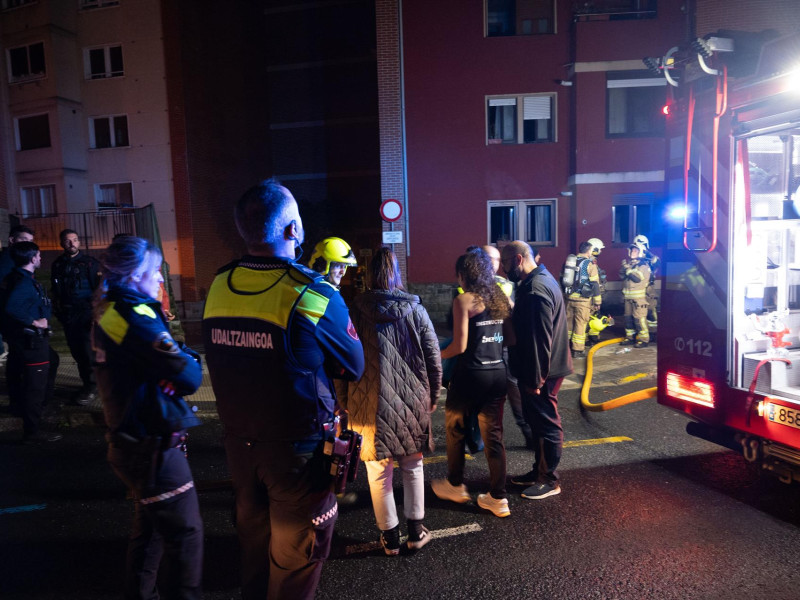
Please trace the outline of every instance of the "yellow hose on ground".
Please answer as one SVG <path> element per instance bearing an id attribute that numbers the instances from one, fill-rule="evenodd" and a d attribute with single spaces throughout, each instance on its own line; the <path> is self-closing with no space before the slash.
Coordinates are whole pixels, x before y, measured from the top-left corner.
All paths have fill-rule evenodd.
<path id="1" fill-rule="evenodd" d="M 657 387 L 649 388 L 621 396 L 602 403 L 596 403 L 594 404 L 589 401 L 589 391 L 591 384 L 593 369 L 593 356 L 596 351 L 604 347 L 621 342 L 626 338 L 615 338 L 598 343 L 591 348 L 588 354 L 587 359 L 586 372 L 581 392 L 581 404 L 587 411 L 596 412 L 611 410 L 615 408 L 650 398 L 655 397 L 657 392 Z"/>

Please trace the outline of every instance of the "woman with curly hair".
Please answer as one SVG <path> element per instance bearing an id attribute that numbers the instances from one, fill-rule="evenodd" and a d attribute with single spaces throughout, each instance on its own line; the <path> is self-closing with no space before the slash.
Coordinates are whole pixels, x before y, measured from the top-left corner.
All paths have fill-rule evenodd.
<path id="1" fill-rule="evenodd" d="M 508 299 L 494 279 L 494 271 L 490 257 L 481 248 L 474 248 L 458 258 L 456 268 L 459 286 L 465 291 L 453 300 L 453 342 L 442 351 L 442 359 L 457 357 L 445 408 L 448 467 L 448 478 L 432 481 L 432 489 L 439 498 L 461 503 L 469 502 L 470 498 L 463 480 L 466 425 L 471 414 L 477 414 L 490 474 L 490 491 L 486 494 L 478 494 L 477 504 L 499 517 L 510 516 L 505 486 L 506 474 L 506 458 L 503 440 L 503 409 L 506 390 L 506 365 L 503 359 L 503 345 L 508 343 L 511 333 L 510 321 L 511 307 Z"/>

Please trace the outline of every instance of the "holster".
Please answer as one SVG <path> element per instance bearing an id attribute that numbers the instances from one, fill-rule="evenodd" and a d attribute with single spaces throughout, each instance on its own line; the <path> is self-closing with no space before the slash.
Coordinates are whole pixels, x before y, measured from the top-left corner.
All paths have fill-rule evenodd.
<path id="1" fill-rule="evenodd" d="M 362 442 L 362 436 L 353 430 L 345 429 L 337 434 L 338 424 L 338 416 L 330 427 L 326 426 L 323 452 L 329 464 L 329 474 L 331 475 L 334 492 L 339 494 L 344 492 L 347 483 L 355 480 L 358 471 L 360 460 L 360 453 Z"/>

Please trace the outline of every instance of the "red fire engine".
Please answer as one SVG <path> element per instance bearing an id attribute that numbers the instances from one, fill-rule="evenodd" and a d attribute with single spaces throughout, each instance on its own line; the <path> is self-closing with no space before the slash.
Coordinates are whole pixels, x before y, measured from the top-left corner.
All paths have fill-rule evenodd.
<path id="1" fill-rule="evenodd" d="M 665 174 L 667 205 L 681 207 L 682 222 L 667 224 L 658 337 L 658 403 L 690 415 L 687 432 L 739 451 L 748 461 L 759 464 L 787 483 L 800 478 L 800 35 L 768 40 L 764 36 L 721 31 L 684 47 L 673 48 L 662 59 L 645 59 L 651 68 L 659 68 L 670 83 L 667 116 L 668 161 Z"/>

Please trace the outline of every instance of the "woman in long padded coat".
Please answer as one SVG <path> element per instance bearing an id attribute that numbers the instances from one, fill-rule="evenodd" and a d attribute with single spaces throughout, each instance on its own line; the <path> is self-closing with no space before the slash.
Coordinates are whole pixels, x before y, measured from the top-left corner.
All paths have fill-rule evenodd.
<path id="1" fill-rule="evenodd" d="M 366 368 L 360 381 L 347 384 L 347 390 L 340 394 L 339 403 L 348 413 L 349 426 L 363 436 L 361 455 L 366 467 L 377 524 L 381 532 L 381 543 L 387 555 L 398 555 L 400 548 L 400 532 L 392 485 L 394 459 L 398 462 L 402 474 L 404 493 L 404 509 L 408 531 L 408 548 L 416 550 L 430 542 L 430 532 L 424 525 L 424 489 L 422 451 L 432 446 L 430 413 L 436 408 L 442 373 L 438 339 L 429 316 L 417 297 L 403 291 L 396 255 L 387 248 L 381 248 L 375 253 L 370 265 L 372 289 L 356 297 L 350 312 L 364 348 Z"/>

